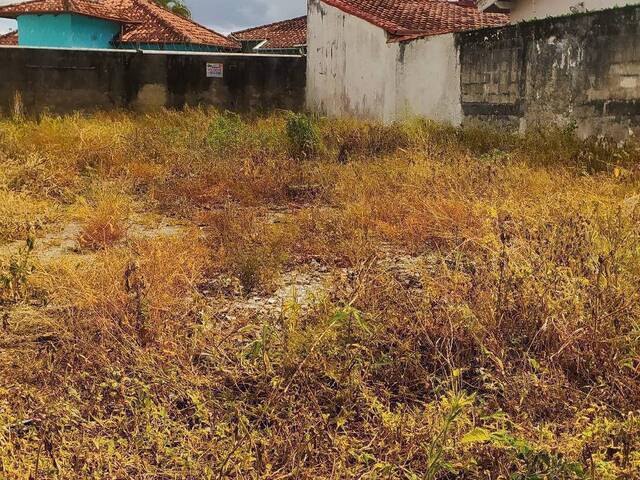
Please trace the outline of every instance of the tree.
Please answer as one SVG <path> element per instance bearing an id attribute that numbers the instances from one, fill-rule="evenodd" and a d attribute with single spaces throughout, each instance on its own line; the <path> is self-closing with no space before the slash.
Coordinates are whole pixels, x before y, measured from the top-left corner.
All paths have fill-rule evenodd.
<path id="1" fill-rule="evenodd" d="M 170 11 L 176 14 L 187 18 L 191 18 L 191 12 L 189 8 L 183 0 L 155 0 L 158 4 Z"/>

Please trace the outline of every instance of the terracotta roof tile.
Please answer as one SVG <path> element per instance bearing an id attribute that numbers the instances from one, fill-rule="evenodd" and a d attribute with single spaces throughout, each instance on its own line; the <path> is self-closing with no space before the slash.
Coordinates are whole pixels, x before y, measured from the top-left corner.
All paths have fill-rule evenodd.
<path id="1" fill-rule="evenodd" d="M 503 14 L 479 12 L 473 1 L 465 0 L 454 1 L 446 0 L 321 0 L 325 3 L 345 12 L 363 19 L 386 30 L 392 36 L 392 40 L 404 40 L 424 36 L 435 35 L 482 28 L 502 26 L 508 23 L 509 17 Z"/>
<path id="2" fill-rule="evenodd" d="M 17 31 L 13 31 L 3 35 L 0 35 L 0 46 L 17 46 L 18 44 L 18 33 Z"/>
<path id="3" fill-rule="evenodd" d="M 27 13 L 41 14 L 50 13 L 58 13 L 69 12 L 94 17 L 123 22 L 131 22 L 135 19 L 125 16 L 121 11 L 110 8 L 106 1 L 79 0 L 31 0 L 23 3 L 13 4 L 0 7 L 0 16 L 6 18 L 16 18 L 20 15 Z"/>
<path id="4" fill-rule="evenodd" d="M 0 7 L 0 17 L 13 18 L 25 13 L 53 13 L 70 12 L 88 16 L 118 21 L 124 24 L 122 33 L 117 42 L 128 43 L 166 44 L 170 43 L 212 46 L 233 50 L 240 49 L 240 44 L 191 20 L 175 14 L 163 8 L 152 0 L 32 0 L 24 3 Z"/>
<path id="5" fill-rule="evenodd" d="M 113 5 L 139 21 L 139 25 L 130 25 L 126 26 L 120 40 L 124 43 L 182 43 L 215 46 L 231 49 L 240 49 L 239 43 L 193 21 L 175 14 L 163 8 L 152 0 L 104 0 L 105 2 Z"/>
<path id="6" fill-rule="evenodd" d="M 287 49 L 294 48 L 306 45 L 307 39 L 307 17 L 303 16 L 292 19 L 273 23 L 232 33 L 232 37 L 238 40 L 266 41 L 266 43 L 260 47 L 265 50 L 274 49 Z"/>

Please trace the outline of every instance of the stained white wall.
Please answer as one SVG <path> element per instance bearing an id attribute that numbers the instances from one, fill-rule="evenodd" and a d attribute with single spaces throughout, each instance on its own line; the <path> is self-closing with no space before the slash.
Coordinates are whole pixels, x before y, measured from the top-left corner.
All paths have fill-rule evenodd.
<path id="1" fill-rule="evenodd" d="M 384 30 L 354 16 L 316 0 L 310 0 L 308 16 L 307 105 L 310 110 L 330 116 L 353 116 L 389 122 L 407 116 L 423 116 L 437 120 L 459 124 L 461 120 L 459 57 L 452 34 L 416 40 L 405 44 L 390 43 Z"/>
<path id="2" fill-rule="evenodd" d="M 600 10 L 622 6 L 640 4 L 640 0 L 517 0 L 512 9 L 511 18 L 512 23 L 535 19 L 540 19 L 553 16 L 560 16 L 570 14 L 576 12 L 582 12 Z"/>
<path id="3" fill-rule="evenodd" d="M 404 44 L 397 45 L 398 49 L 395 62 L 396 74 L 396 96 L 394 100 L 393 116 L 397 117 L 417 115 L 436 120 L 459 125 L 462 121 L 461 92 L 459 53 L 455 43 L 454 35 L 449 34 L 423 38 Z"/>
<path id="4" fill-rule="evenodd" d="M 307 101 L 310 109 L 331 116 L 351 115 L 381 120 L 385 114 L 385 102 L 387 89 L 393 92 L 395 79 L 391 62 L 393 46 L 387 44 L 386 34 L 383 30 L 335 8 L 322 4 L 317 0 L 310 0 L 309 5 L 308 28 L 307 79 Z"/>

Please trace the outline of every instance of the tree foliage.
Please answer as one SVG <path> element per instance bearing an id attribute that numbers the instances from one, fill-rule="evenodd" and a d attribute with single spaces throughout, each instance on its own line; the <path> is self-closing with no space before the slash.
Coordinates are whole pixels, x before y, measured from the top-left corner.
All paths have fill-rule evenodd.
<path id="1" fill-rule="evenodd" d="M 191 18 L 192 14 L 189 8 L 183 0 L 155 0 L 157 3 L 171 12 L 186 18 Z"/>

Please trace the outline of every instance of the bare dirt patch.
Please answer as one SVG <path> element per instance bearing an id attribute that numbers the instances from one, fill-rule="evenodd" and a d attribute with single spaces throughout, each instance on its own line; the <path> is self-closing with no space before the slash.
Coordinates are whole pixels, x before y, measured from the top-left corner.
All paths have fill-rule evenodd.
<path id="1" fill-rule="evenodd" d="M 70 222 L 57 227 L 53 226 L 48 227 L 51 232 L 41 237 L 35 237 L 35 247 L 32 253 L 34 257 L 43 262 L 55 261 L 70 256 L 81 256 L 90 254 L 90 252 L 80 248 L 78 238 L 82 230 L 82 225 L 78 222 Z M 176 224 L 164 220 L 141 223 L 139 219 L 131 224 L 128 230 L 127 239 L 149 239 L 175 236 L 185 233 L 188 228 L 185 224 Z M 0 246 L 0 257 L 9 257 L 18 253 L 25 245 L 25 240 L 13 242 Z"/>

